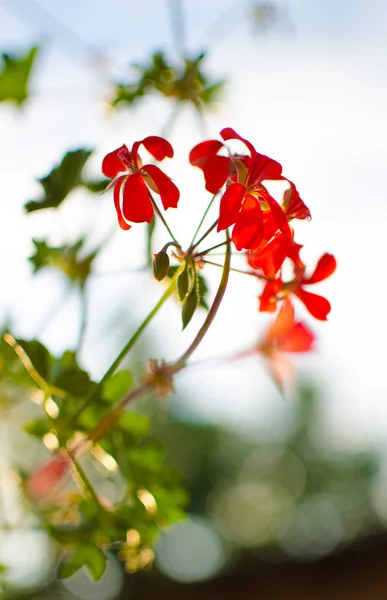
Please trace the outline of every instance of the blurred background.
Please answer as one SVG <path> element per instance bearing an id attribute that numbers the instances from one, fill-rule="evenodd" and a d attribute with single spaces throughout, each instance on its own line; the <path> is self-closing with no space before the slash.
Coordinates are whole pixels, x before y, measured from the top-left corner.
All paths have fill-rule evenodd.
<path id="1" fill-rule="evenodd" d="M 22 206 L 42 194 L 39 182 L 68 151 L 83 148 L 94 151 L 85 168 L 89 182 L 99 182 L 102 156 L 119 146 L 152 135 L 166 135 L 175 148 L 176 161 L 168 169 L 182 192 L 179 211 L 167 215 L 169 224 L 188 242 L 209 198 L 203 194 L 201 174 L 188 166 L 187 155 L 195 144 L 229 126 L 251 141 L 259 151 L 278 160 L 312 212 L 313 221 L 296 223 L 296 242 L 304 244 L 303 258 L 311 267 L 324 251 L 337 257 L 338 272 L 320 287 L 333 306 L 328 323 L 308 322 L 319 337 L 318 352 L 297 361 L 298 383 L 284 400 L 257 357 L 231 367 L 209 361 L 253 345 L 269 320 L 257 311 L 257 284 L 233 274 L 228 295 L 209 335 L 194 357 L 203 364 L 179 376 L 175 395 L 160 406 L 155 400 L 140 401 L 138 409 L 151 415 L 154 432 L 167 447 L 167 463 L 179 467 L 191 494 L 190 518 L 164 532 L 156 547 L 154 570 L 127 576 L 113 553 L 102 581 L 93 584 L 82 572 L 63 582 L 56 581 L 54 556 L 48 538 L 21 506 L 10 464 L 36 462 L 37 445 L 25 434 L 16 434 L 26 417 L 23 399 L 13 408 L 1 397 L 0 451 L 1 516 L 0 563 L 8 567 L 0 576 L 3 598 L 148 598 L 157 593 L 161 598 L 309 598 L 387 598 L 387 580 L 384 565 L 387 554 L 387 387 L 385 377 L 387 322 L 384 306 L 384 241 L 387 212 L 384 189 L 387 136 L 387 4 L 381 0 L 296 0 L 265 2 L 217 0 L 154 0 L 141 4 L 126 0 L 96 1 L 0 0 L 0 51 L 26 57 L 36 45 L 26 98 L 18 102 L 0 102 L 1 172 L 2 189 L 0 246 L 4 286 L 0 301 L 2 322 L 23 338 L 38 337 L 55 355 L 76 346 L 82 313 L 79 291 L 53 268 L 32 276 L 33 239 L 47 238 L 54 246 L 74 243 L 83 235 L 87 252 L 105 240 L 87 284 L 87 325 L 81 351 L 82 366 L 98 379 L 157 299 L 161 288 L 142 267 L 146 245 L 145 226 L 139 225 L 128 233 L 118 230 L 111 197 L 78 186 L 59 209 L 26 213 Z M 156 52 L 163 52 L 173 65 L 206 52 L 201 67 L 210 81 L 226 83 L 199 111 L 190 101 L 178 108 L 157 92 L 134 99 L 127 92 L 141 72 L 132 65 L 148 65 Z M 185 347 L 200 324 L 200 314 L 181 335 L 178 308 L 172 302 L 146 332 L 132 365 L 150 357 L 175 358 Z M 216 289 L 219 272 L 206 271 L 212 292 Z M 165 244 L 162 231 L 155 231 L 156 248 Z M 308 319 L 299 305 L 297 314 Z"/>

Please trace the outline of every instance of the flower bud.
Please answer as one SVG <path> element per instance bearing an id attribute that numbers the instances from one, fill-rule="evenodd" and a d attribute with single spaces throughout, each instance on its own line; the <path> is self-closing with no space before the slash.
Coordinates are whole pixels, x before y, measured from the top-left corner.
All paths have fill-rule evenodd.
<path id="1" fill-rule="evenodd" d="M 169 257 L 166 251 L 161 251 L 154 255 L 153 264 L 153 271 L 155 278 L 159 281 L 163 280 L 166 276 L 168 272 L 170 264 Z"/>

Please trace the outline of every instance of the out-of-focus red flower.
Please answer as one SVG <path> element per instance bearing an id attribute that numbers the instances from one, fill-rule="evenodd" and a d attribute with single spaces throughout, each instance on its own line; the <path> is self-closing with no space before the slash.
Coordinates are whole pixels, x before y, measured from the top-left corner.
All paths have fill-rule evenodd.
<path id="1" fill-rule="evenodd" d="M 305 306 L 311 315 L 320 320 L 326 320 L 331 308 L 329 301 L 325 298 L 321 296 L 310 292 L 305 289 L 305 286 L 316 284 L 328 278 L 336 270 L 336 260 L 333 255 L 326 253 L 320 258 L 313 272 L 309 277 L 305 276 L 306 268 L 299 255 L 302 246 L 293 242 L 288 248 L 287 255 L 293 263 L 294 277 L 289 281 L 282 281 L 282 274 L 266 282 L 264 289 L 260 297 L 260 311 L 270 312 L 274 312 L 277 306 L 277 302 L 291 293 L 297 296 Z M 256 259 L 251 255 L 248 255 L 248 263 L 255 268 L 262 268 L 262 255 Z M 266 277 L 272 277 L 270 274 Z"/>
<path id="2" fill-rule="evenodd" d="M 268 363 L 269 367 L 276 382 L 280 389 L 283 390 L 286 383 L 293 375 L 293 368 L 290 362 L 283 354 L 286 353 L 300 353 L 312 351 L 314 349 L 316 337 L 313 333 L 303 322 L 295 320 L 294 307 L 289 299 L 286 297 L 277 315 L 264 336 L 258 343 L 255 350 L 264 357 Z"/>
<path id="3" fill-rule="evenodd" d="M 176 208 L 179 200 L 180 193 L 178 189 L 168 176 L 155 165 L 149 164 L 143 165 L 138 153 L 139 146 L 143 145 L 156 160 L 161 161 L 167 157 L 173 157 L 173 148 L 166 139 L 156 136 L 149 136 L 140 141 L 133 144 L 131 151 L 124 145 L 105 156 L 102 165 L 102 172 L 107 177 L 113 179 L 107 189 L 114 188 L 114 202 L 120 227 L 125 230 L 131 229 L 127 221 L 137 223 L 146 222 L 150 223 L 153 217 L 154 211 L 150 197 L 148 188 L 160 195 L 164 209 Z"/>
<path id="4" fill-rule="evenodd" d="M 218 156 L 218 152 L 225 146 L 218 140 L 209 140 L 198 145 L 190 152 L 190 163 L 202 169 L 206 183 L 206 189 L 216 194 L 225 183 L 229 183 L 221 199 L 219 220 L 217 230 L 221 231 L 233 225 L 232 239 L 237 249 L 256 249 L 268 243 L 274 235 L 280 235 L 277 245 L 281 244 L 282 255 L 292 236 L 288 221 L 294 218 L 306 218 L 310 216 L 309 211 L 301 199 L 293 183 L 289 181 L 290 188 L 285 194 L 283 207 L 273 198 L 263 184 L 264 180 L 278 180 L 285 179 L 282 175 L 282 166 L 276 161 L 256 151 L 253 145 L 230 128 L 226 128 L 219 132 L 224 141 L 234 139 L 242 141 L 251 155 Z"/>
<path id="5" fill-rule="evenodd" d="M 26 489 L 28 495 L 34 500 L 41 500 L 49 498 L 56 490 L 70 472 L 70 459 L 62 454 L 56 454 L 35 470 L 27 480 Z"/>

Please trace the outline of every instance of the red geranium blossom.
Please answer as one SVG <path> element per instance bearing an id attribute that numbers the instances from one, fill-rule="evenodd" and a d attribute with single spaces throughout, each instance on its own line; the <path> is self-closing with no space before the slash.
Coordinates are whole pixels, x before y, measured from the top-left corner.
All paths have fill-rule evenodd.
<path id="1" fill-rule="evenodd" d="M 320 320 L 327 320 L 327 316 L 331 309 L 331 305 L 327 299 L 319 295 L 310 292 L 305 289 L 305 286 L 316 284 L 328 278 L 336 270 L 336 260 L 333 255 L 326 253 L 320 258 L 311 276 L 307 277 L 305 275 L 306 268 L 299 255 L 300 249 L 303 247 L 293 242 L 289 248 L 287 255 L 293 262 L 294 276 L 292 280 L 284 282 L 281 276 L 266 282 L 264 289 L 260 297 L 260 311 L 275 312 L 277 305 L 277 301 L 282 299 L 290 293 L 296 295 L 303 303 L 311 315 Z M 249 264 L 258 268 L 259 266 L 253 257 L 249 257 Z"/>
<path id="2" fill-rule="evenodd" d="M 166 139 L 156 136 L 149 136 L 140 141 L 133 144 L 131 151 L 124 145 L 105 156 L 102 165 L 102 172 L 106 177 L 114 179 L 107 189 L 114 188 L 114 202 L 120 227 L 125 230 L 131 229 L 127 221 L 137 223 L 146 222 L 150 223 L 153 217 L 154 211 L 148 188 L 160 195 L 164 209 L 176 208 L 179 200 L 180 193 L 175 184 L 157 166 L 150 164 L 143 165 L 138 153 L 138 149 L 141 143 L 156 160 L 161 161 L 166 157 L 173 157 L 173 148 Z"/>
<path id="3" fill-rule="evenodd" d="M 287 379 L 292 375 L 293 369 L 291 364 L 283 355 L 283 353 L 298 353 L 307 352 L 313 350 L 316 338 L 312 331 L 302 322 L 295 320 L 294 307 L 289 299 L 285 298 L 280 310 L 261 341 L 259 341 L 256 347 L 256 351 L 262 355 L 268 362 L 270 369 L 277 384 L 282 391 Z"/>
<path id="4" fill-rule="evenodd" d="M 66 477 L 70 472 L 70 461 L 68 457 L 58 453 L 50 458 L 34 471 L 27 481 L 26 490 L 30 497 L 36 500 L 45 499 L 49 498 L 56 490 L 60 484 L 62 484 Z"/>
<path id="5" fill-rule="evenodd" d="M 252 144 L 240 136 L 232 128 L 224 128 L 220 134 L 224 141 L 236 139 L 244 143 L 250 152 L 250 156 L 233 155 L 227 157 L 218 155 L 219 150 L 225 146 L 218 140 L 209 140 L 197 145 L 190 153 L 190 163 L 202 169 L 206 183 L 206 189 L 215 194 L 228 180 L 229 184 L 221 199 L 219 220 L 217 230 L 220 231 L 234 225 L 232 239 L 237 249 L 256 249 L 262 243 L 267 243 L 275 233 L 282 233 L 284 242 L 292 237 L 288 222 L 293 218 L 305 218 L 310 216 L 309 211 L 301 199 L 293 183 L 289 182 L 290 190 L 285 197 L 283 210 L 261 182 L 265 180 L 282 180 L 282 166 L 274 160 L 257 152 Z"/>

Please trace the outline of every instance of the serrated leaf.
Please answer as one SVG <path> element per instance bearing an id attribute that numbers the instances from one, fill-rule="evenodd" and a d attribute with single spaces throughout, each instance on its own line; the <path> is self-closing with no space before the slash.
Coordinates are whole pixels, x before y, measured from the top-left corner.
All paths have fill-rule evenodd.
<path id="1" fill-rule="evenodd" d="M 36 340 L 28 341 L 21 339 L 16 339 L 17 343 L 23 348 L 34 367 L 39 374 L 44 380 L 48 379 L 53 359 L 50 353 L 44 345 L 40 342 Z"/>
<path id="2" fill-rule="evenodd" d="M 51 431 L 52 427 L 52 420 L 45 418 L 47 419 L 38 419 L 28 423 L 24 425 L 24 429 L 27 433 L 41 439 L 45 435 Z"/>
<path id="3" fill-rule="evenodd" d="M 104 383 L 102 391 L 102 395 L 103 399 L 111 403 L 118 402 L 129 390 L 133 384 L 133 378 L 131 372 L 126 369 L 117 372 L 113 375 Z"/>
<path id="4" fill-rule="evenodd" d="M 147 416 L 139 413 L 129 412 L 125 412 L 120 418 L 118 422 L 119 427 L 124 430 L 129 432 L 139 438 L 144 437 L 149 433 L 151 426 L 151 422 Z"/>
<path id="5" fill-rule="evenodd" d="M 184 330 L 189 323 L 193 316 L 195 312 L 199 302 L 197 287 L 195 286 L 189 294 L 185 300 L 182 307 L 182 329 Z"/>
<path id="6" fill-rule="evenodd" d="M 39 48 L 34 45 L 26 55 L 18 57 L 2 54 L 3 63 L 0 72 L 0 102 L 8 101 L 13 102 L 20 106 L 28 97 L 28 86 L 30 74 Z"/>
<path id="7" fill-rule="evenodd" d="M 54 208 L 58 207 L 73 189 L 82 184 L 81 173 L 86 162 L 92 153 L 92 150 L 83 149 L 79 149 L 74 151 L 70 151 L 65 154 L 60 164 L 52 169 L 52 171 L 45 177 L 38 180 L 41 184 L 45 193 L 41 199 L 27 202 L 24 207 L 28 213 L 34 211 L 49 208 Z"/>
<path id="8" fill-rule="evenodd" d="M 103 551 L 96 546 L 91 544 L 77 544 L 75 550 L 65 562 L 61 564 L 58 570 L 58 578 L 68 578 L 75 574 L 81 567 L 86 566 L 88 569 L 94 580 L 99 580 L 105 572 L 107 559 Z"/>

